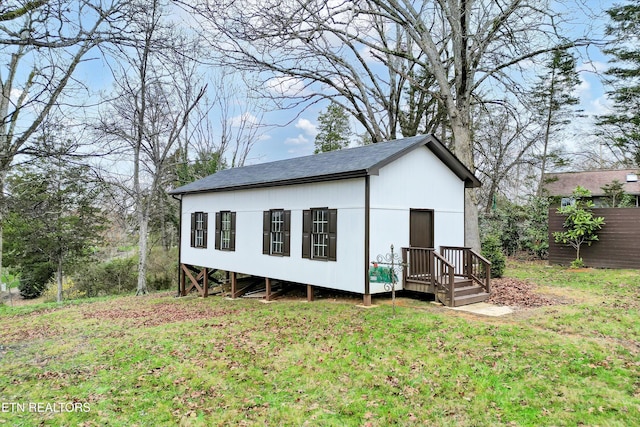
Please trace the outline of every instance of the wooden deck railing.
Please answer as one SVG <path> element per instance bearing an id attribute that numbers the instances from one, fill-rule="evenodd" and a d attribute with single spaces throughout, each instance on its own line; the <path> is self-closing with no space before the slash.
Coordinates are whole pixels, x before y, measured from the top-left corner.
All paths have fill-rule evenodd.
<path id="1" fill-rule="evenodd" d="M 439 299 L 445 299 L 447 304 L 453 301 L 455 286 L 455 271 L 454 266 L 432 248 L 419 248 L 411 247 L 402 249 L 403 262 L 407 264 L 405 265 L 403 277 L 405 285 L 408 281 L 422 283 L 431 286 L 432 291 L 435 291 Z"/>
<path id="2" fill-rule="evenodd" d="M 455 267 L 442 256 L 434 251 L 433 254 L 434 278 L 435 282 L 436 294 L 443 304 L 452 305 L 454 300 L 455 282 Z"/>
<path id="3" fill-rule="evenodd" d="M 440 252 L 447 261 L 454 266 L 456 276 L 470 279 L 484 288 L 485 292 L 490 293 L 491 263 L 486 259 L 471 249 L 466 247 L 462 247 L 440 246 Z"/>
<path id="4" fill-rule="evenodd" d="M 405 284 L 407 279 L 427 283 L 433 284 L 433 253 L 436 251 L 432 248 L 420 248 L 412 247 L 410 248 L 402 248 L 402 253 L 403 261 L 407 266 L 404 270 L 404 275 Z"/>

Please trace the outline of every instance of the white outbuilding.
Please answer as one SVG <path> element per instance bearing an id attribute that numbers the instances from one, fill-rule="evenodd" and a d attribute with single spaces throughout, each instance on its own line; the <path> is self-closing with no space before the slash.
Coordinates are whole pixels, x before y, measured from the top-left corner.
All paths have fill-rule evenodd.
<path id="1" fill-rule="evenodd" d="M 313 286 L 362 294 L 365 306 L 371 304 L 371 295 L 385 292 L 384 284 L 372 281 L 370 274 L 372 263 L 379 254 L 387 254 L 392 244 L 402 252 L 409 266 L 396 288 L 438 293 L 452 305 L 464 295 L 454 294 L 454 277 L 465 277 L 471 281 L 462 285 L 473 285 L 473 276 L 483 276 L 489 271 L 486 264 L 478 266 L 477 254 L 464 247 L 465 235 L 464 189 L 481 186 L 479 180 L 434 136 L 424 135 L 285 160 L 227 169 L 175 189 L 169 193 L 180 200 L 180 291 L 184 294 L 189 283 L 206 296 L 209 272 L 217 270 L 229 271 L 233 296 L 237 296 L 236 273 L 266 279 L 267 287 L 274 281 L 304 284 L 312 296 Z M 487 284 L 467 301 L 481 300 L 476 294 L 489 292 Z M 451 278 L 448 288 L 438 288 L 445 275 Z M 472 273 L 471 264 L 479 268 Z M 440 255 L 432 248 L 441 248 Z M 423 252 L 410 251 L 419 247 Z"/>

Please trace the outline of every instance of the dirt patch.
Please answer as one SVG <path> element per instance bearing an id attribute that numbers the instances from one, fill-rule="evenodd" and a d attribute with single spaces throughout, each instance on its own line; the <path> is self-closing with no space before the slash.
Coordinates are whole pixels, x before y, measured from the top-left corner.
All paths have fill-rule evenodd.
<path id="1" fill-rule="evenodd" d="M 499 305 L 522 308 L 530 308 L 566 304 L 571 301 L 555 296 L 547 295 L 543 295 L 537 292 L 537 286 L 528 282 L 511 278 L 500 278 L 498 279 L 492 279 L 490 297 L 487 302 Z"/>
<path id="2" fill-rule="evenodd" d="M 210 319 L 231 314 L 237 310 L 231 308 L 227 309 L 214 309 L 189 305 L 182 306 L 174 303 L 161 303 L 148 307 L 121 307 L 97 310 L 85 311 L 82 316 L 86 319 L 94 319 L 114 321 L 126 321 L 133 326 L 142 326 L 151 327 L 163 324 L 195 320 Z"/>
<path id="3" fill-rule="evenodd" d="M 13 289 L 11 293 L 7 292 L 0 292 L 0 303 L 3 303 L 9 306 L 20 306 L 37 304 L 45 302 L 43 297 L 32 299 L 27 299 L 23 298 L 18 289 Z"/>

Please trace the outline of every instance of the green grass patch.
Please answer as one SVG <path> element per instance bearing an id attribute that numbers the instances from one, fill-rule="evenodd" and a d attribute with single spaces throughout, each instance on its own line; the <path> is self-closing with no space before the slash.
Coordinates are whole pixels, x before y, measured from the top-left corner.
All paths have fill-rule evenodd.
<path id="1" fill-rule="evenodd" d="M 0 311 L 0 403 L 73 402 L 84 404 L 88 412 L 0 412 L 0 425 L 160 425 L 389 426 L 597 425 L 618 426 L 634 425 L 640 417 L 640 370 L 637 296 L 631 290 L 639 284 L 640 272 L 593 271 L 586 275 L 540 264 L 509 264 L 506 274 L 539 284 L 540 290 L 571 298 L 568 304 L 525 310 L 500 318 L 473 316 L 413 300 L 398 308 L 395 318 L 388 303 L 366 311 L 351 303 L 330 301 L 281 301 L 267 305 L 254 300 L 229 301 L 218 297 L 174 299 L 170 294 L 85 300 L 75 304 L 4 308 Z"/>

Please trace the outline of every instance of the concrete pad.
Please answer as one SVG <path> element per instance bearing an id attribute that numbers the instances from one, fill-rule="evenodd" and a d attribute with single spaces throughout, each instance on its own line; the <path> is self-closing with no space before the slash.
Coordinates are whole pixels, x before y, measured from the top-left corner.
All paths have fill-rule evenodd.
<path id="1" fill-rule="evenodd" d="M 496 305 L 484 302 L 479 302 L 481 303 L 476 303 L 458 307 L 445 307 L 445 308 L 458 311 L 462 311 L 477 314 L 496 317 L 505 315 L 513 313 L 513 311 L 510 307 L 504 306 L 496 306 Z"/>
<path id="2" fill-rule="evenodd" d="M 376 308 L 379 306 L 374 304 L 368 306 L 362 305 L 364 304 L 357 304 L 356 306 L 357 308 L 368 309 Z"/>

